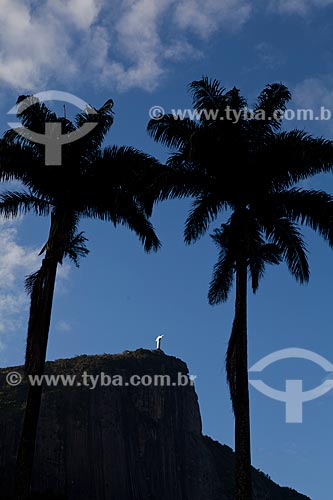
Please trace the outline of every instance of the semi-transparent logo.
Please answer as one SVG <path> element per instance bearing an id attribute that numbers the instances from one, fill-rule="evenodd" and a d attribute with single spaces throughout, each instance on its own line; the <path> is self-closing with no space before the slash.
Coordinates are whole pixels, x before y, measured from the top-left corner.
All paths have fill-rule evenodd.
<path id="1" fill-rule="evenodd" d="M 35 132 L 25 127 L 19 122 L 8 122 L 9 126 L 18 134 L 32 142 L 45 145 L 45 165 L 62 165 L 62 146 L 78 140 L 84 137 L 88 134 L 97 126 L 97 121 L 84 123 L 82 127 L 69 133 L 62 134 L 62 122 L 46 122 L 44 134 Z M 58 101 L 71 104 L 89 115 L 97 115 L 96 110 L 90 106 L 84 101 L 75 95 L 65 92 L 52 90 L 38 93 L 23 100 L 8 111 L 7 115 L 19 115 L 18 111 L 22 112 L 32 106 L 37 102 Z"/>
<path id="2" fill-rule="evenodd" d="M 322 384 L 313 389 L 305 391 L 303 389 L 303 379 L 285 380 L 285 391 L 280 391 L 269 386 L 261 380 L 249 380 L 250 384 L 261 393 L 270 398 L 285 403 L 286 411 L 286 423 L 303 423 L 303 404 L 321 397 L 333 389 L 333 364 L 323 357 L 318 354 L 311 351 L 299 348 L 289 348 L 277 351 L 266 356 L 256 363 L 249 369 L 249 373 L 261 373 L 265 368 L 278 361 L 288 359 L 301 359 L 310 361 L 320 366 L 323 370 L 329 374 Z"/>

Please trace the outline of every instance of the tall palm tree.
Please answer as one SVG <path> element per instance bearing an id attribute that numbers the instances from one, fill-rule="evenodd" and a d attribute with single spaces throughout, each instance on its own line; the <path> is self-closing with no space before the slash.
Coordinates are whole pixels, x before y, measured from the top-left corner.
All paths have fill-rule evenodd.
<path id="1" fill-rule="evenodd" d="M 76 116 L 74 123 L 58 116 L 32 96 L 21 96 L 18 101 L 18 114 L 23 126 L 35 132 L 43 133 L 46 122 L 61 122 L 63 134 L 75 131 L 88 122 L 96 122 L 95 128 L 85 137 L 63 147 L 62 165 L 45 165 L 45 154 L 44 147 L 31 141 L 16 130 L 6 131 L 0 146 L 0 173 L 2 180 L 19 179 L 28 190 L 6 192 L 1 197 L 0 214 L 6 217 L 15 217 L 19 214 L 30 212 L 43 216 L 51 215 L 48 240 L 41 251 L 44 256 L 39 270 L 27 279 L 27 287 L 31 298 L 25 364 L 26 375 L 42 375 L 44 371 L 57 267 L 67 255 L 77 264 L 79 257 L 86 255 L 88 251 L 85 245 L 86 238 L 77 230 L 81 218 L 89 218 L 112 222 L 114 226 L 123 225 L 136 233 L 147 252 L 159 249 L 160 243 L 149 220 L 153 205 L 153 199 L 146 187 L 159 164 L 155 159 L 131 147 L 102 147 L 103 141 L 113 122 L 113 101 L 107 101 L 99 110 L 90 109 Z M 43 387 L 29 385 L 23 428 L 17 459 L 17 500 L 25 500 L 29 497 L 39 412 Z"/>
<path id="2" fill-rule="evenodd" d="M 255 290 L 266 263 L 278 263 L 279 259 L 283 259 L 294 277 L 301 283 L 309 280 L 309 269 L 305 246 L 298 224 L 308 225 L 333 246 L 332 213 L 332 198 L 326 192 L 299 188 L 299 182 L 318 173 L 331 171 L 333 163 L 333 145 L 331 141 L 313 137 L 300 130 L 281 132 L 281 117 L 291 96 L 287 88 L 279 83 L 267 85 L 260 94 L 251 114 L 247 112 L 247 103 L 236 87 L 227 92 L 218 81 L 205 78 L 192 82 L 189 87 L 193 97 L 193 106 L 197 119 L 169 114 L 149 122 L 147 131 L 157 141 L 174 150 L 167 163 L 168 169 L 162 171 L 157 181 L 160 199 L 183 197 L 194 198 L 185 226 L 184 239 L 188 245 L 204 235 L 210 224 L 221 214 L 232 214 L 230 219 L 214 237 L 223 250 L 210 287 L 209 298 L 212 304 L 226 299 L 236 273 L 236 312 L 226 358 L 226 369 L 235 419 L 236 485 L 235 500 L 252 500 L 251 473 L 250 423 L 247 352 L 247 279 L 249 270 Z"/>

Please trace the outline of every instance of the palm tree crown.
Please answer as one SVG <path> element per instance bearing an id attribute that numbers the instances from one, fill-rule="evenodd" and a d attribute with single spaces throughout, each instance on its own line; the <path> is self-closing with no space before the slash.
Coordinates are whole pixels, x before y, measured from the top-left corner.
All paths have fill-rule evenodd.
<path id="1" fill-rule="evenodd" d="M 302 189 L 297 186 L 300 181 L 316 174 L 332 170 L 333 146 L 331 141 L 315 137 L 298 130 L 281 132 L 282 121 L 277 118 L 284 111 L 291 96 L 287 88 L 281 84 L 268 84 L 261 93 L 253 110 L 261 119 L 246 116 L 246 101 L 235 87 L 226 93 L 217 80 L 204 79 L 192 82 L 190 88 L 193 95 L 193 106 L 196 111 L 202 112 L 198 121 L 187 118 L 181 119 L 174 115 L 165 115 L 161 120 L 149 120 L 148 131 L 155 140 L 176 150 L 168 159 L 168 167 L 160 177 L 160 198 L 175 197 L 194 197 L 193 204 L 185 225 L 185 243 L 191 243 L 201 237 L 221 212 L 244 210 L 255 219 L 268 240 L 278 245 L 291 271 L 299 281 L 306 281 L 308 277 L 307 260 L 298 227 L 299 223 L 307 225 L 318 231 L 327 241 L 332 241 L 331 213 L 328 209 L 331 197 L 323 191 Z M 218 112 L 218 120 L 208 116 L 210 110 Z M 229 119 L 231 110 L 238 114 L 239 120 Z"/>
<path id="2" fill-rule="evenodd" d="M 80 129 L 84 123 L 97 122 L 96 128 L 83 138 L 63 146 L 62 165 L 46 166 L 44 146 L 32 142 L 14 130 L 6 131 L 0 147 L 0 174 L 2 180 L 18 179 L 28 188 L 30 192 L 11 192 L 3 194 L 0 209 L 2 214 L 10 217 L 31 211 L 39 215 L 47 215 L 51 212 L 65 212 L 67 220 L 72 219 L 72 223 L 75 228 L 80 218 L 92 218 L 111 221 L 115 226 L 121 224 L 127 226 L 136 233 L 142 242 L 146 251 L 159 249 L 159 242 L 148 219 L 152 211 L 152 201 L 145 184 L 158 164 L 154 158 L 131 147 L 102 147 L 103 141 L 113 122 L 113 101 L 109 101 L 93 114 L 88 112 L 77 115 L 74 123 L 64 118 L 59 118 L 45 106 L 31 97 L 33 104 L 17 111 L 24 127 L 42 134 L 46 122 L 61 122 L 64 134 Z"/>

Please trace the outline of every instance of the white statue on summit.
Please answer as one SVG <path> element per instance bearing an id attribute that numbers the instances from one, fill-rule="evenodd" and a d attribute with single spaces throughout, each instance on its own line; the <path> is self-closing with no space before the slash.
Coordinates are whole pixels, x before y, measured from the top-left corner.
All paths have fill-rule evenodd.
<path id="1" fill-rule="evenodd" d="M 161 346 L 161 341 L 164 335 L 159 335 L 158 337 L 157 335 L 156 342 L 156 349 L 159 350 L 161 349 L 160 344 Z"/>

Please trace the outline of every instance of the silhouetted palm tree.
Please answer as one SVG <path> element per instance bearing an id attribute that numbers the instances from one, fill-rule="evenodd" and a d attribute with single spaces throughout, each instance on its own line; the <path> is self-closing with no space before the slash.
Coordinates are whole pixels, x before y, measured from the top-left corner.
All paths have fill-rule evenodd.
<path id="1" fill-rule="evenodd" d="M 301 283 L 309 280 L 309 269 L 305 246 L 298 225 L 304 224 L 319 232 L 324 239 L 333 245 L 332 216 L 332 198 L 326 192 L 296 188 L 299 182 L 318 173 L 331 171 L 333 163 L 333 146 L 330 141 L 313 137 L 299 130 L 281 132 L 281 115 L 291 97 L 287 88 L 281 84 L 267 85 L 261 93 L 253 109 L 255 115 L 247 112 L 246 101 L 235 87 L 227 92 L 218 81 L 205 78 L 190 85 L 197 119 L 169 114 L 149 122 L 148 131 L 155 140 L 176 150 L 168 159 L 168 169 L 158 179 L 159 198 L 194 197 L 192 208 L 185 223 L 184 241 L 189 244 L 199 239 L 220 213 L 231 213 L 230 221 L 215 233 L 214 240 L 221 248 L 221 253 L 209 291 L 209 301 L 215 303 L 226 300 L 235 274 L 236 278 L 236 311 L 226 358 L 226 369 L 235 418 L 236 486 L 236 500 L 252 500 L 247 344 L 247 315 L 246 311 L 248 270 L 251 274 L 253 287 L 256 291 L 266 263 L 277 264 L 282 258 L 292 274 Z"/>
<path id="2" fill-rule="evenodd" d="M 74 123 L 58 116 L 33 97 L 22 96 L 18 101 L 18 115 L 23 125 L 28 129 L 43 134 L 46 122 L 61 122 L 63 134 L 75 131 L 88 122 L 96 122 L 95 128 L 85 137 L 63 147 L 62 165 L 45 165 L 45 147 L 31 142 L 28 137 L 24 137 L 16 130 L 6 131 L 0 147 L 0 163 L 2 180 L 18 179 L 30 190 L 6 192 L 1 197 L 0 214 L 6 217 L 15 217 L 19 214 L 30 212 L 44 216 L 51 215 L 49 236 L 41 252 L 45 255 L 39 270 L 27 279 L 27 285 L 31 298 L 25 365 L 25 372 L 30 375 L 42 375 L 44 370 L 57 266 L 68 256 L 78 265 L 78 259 L 88 253 L 85 243 L 86 239 L 78 229 L 81 218 L 90 218 L 113 222 L 114 226 L 124 225 L 137 234 L 146 251 L 157 250 L 160 244 L 152 226 L 148 219 L 152 212 L 153 200 L 145 187 L 158 165 L 157 160 L 131 147 L 102 147 L 103 141 L 113 122 L 113 101 L 108 101 L 98 110 L 90 109 L 76 116 Z M 26 500 L 30 487 L 42 388 L 29 385 L 28 397 L 25 412 L 23 430 L 17 460 L 17 499 Z"/>

